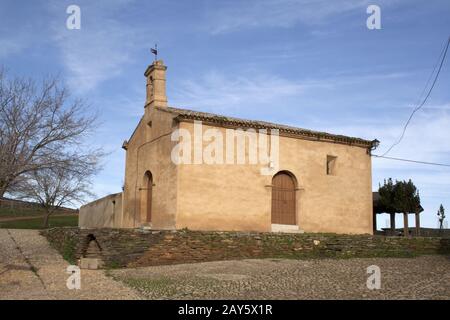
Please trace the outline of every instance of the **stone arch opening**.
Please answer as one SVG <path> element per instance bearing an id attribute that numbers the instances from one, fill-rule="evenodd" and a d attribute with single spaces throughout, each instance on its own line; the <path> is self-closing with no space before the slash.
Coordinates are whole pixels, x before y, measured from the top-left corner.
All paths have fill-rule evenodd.
<path id="1" fill-rule="evenodd" d="M 150 223 L 152 220 L 152 209 L 153 181 L 153 177 L 151 172 L 150 171 L 146 171 L 144 175 L 143 188 L 143 195 L 141 199 L 142 203 L 143 213 L 144 213 L 143 218 L 146 223 Z"/>
<path id="2" fill-rule="evenodd" d="M 88 234 L 85 239 L 85 241 L 81 256 L 85 258 L 97 258 L 101 256 L 101 253 L 102 249 L 97 240 L 94 234 Z"/>

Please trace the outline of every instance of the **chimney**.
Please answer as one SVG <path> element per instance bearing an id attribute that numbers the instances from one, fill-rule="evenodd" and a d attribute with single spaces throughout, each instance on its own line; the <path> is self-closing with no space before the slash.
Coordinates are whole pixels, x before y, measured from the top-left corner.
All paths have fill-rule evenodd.
<path id="1" fill-rule="evenodd" d="M 146 99 L 145 108 L 150 107 L 167 107 L 166 86 L 166 70 L 167 68 L 164 64 L 162 60 L 157 60 L 152 63 L 147 69 L 144 74 L 147 79 L 146 90 Z"/>

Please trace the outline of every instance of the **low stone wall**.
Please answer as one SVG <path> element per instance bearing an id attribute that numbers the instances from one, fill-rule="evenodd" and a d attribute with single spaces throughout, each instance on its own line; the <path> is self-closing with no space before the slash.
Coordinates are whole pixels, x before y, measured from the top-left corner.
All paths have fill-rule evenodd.
<path id="1" fill-rule="evenodd" d="M 112 228 L 119 227 L 121 222 L 120 222 L 122 211 L 122 193 L 117 193 L 115 194 L 111 194 L 102 198 L 96 200 L 85 205 L 80 208 L 79 215 L 79 227 L 84 228 Z"/>
<path id="2" fill-rule="evenodd" d="M 294 259 L 315 258 L 386 257 L 408 257 L 426 254 L 450 254 L 450 238 L 428 238 L 422 237 L 410 238 L 363 235 L 307 234 L 244 233 L 240 232 L 208 232 L 181 230 L 173 231 L 150 231 L 127 229 L 98 229 L 54 228 L 42 232 L 54 246 L 65 255 L 72 251 L 72 261 L 85 255 L 90 242 L 94 238 L 100 250 L 99 257 L 104 263 L 104 267 L 133 267 L 233 259 L 256 258 L 290 258 Z M 69 249 L 71 243 L 73 247 Z"/>

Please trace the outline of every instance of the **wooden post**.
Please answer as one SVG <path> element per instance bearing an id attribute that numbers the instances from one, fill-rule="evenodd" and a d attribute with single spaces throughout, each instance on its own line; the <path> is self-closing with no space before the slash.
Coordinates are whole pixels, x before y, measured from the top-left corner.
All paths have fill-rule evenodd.
<path id="1" fill-rule="evenodd" d="M 390 225 L 391 235 L 395 235 L 395 213 L 390 213 Z"/>
<path id="2" fill-rule="evenodd" d="M 420 213 L 417 211 L 416 210 L 415 216 L 416 236 L 420 236 Z"/>
<path id="3" fill-rule="evenodd" d="M 404 236 L 407 237 L 409 236 L 408 219 L 408 213 L 403 213 L 404 215 Z"/>
<path id="4" fill-rule="evenodd" d="M 373 232 L 374 236 L 376 234 L 377 226 L 377 219 L 375 211 L 373 214 Z"/>

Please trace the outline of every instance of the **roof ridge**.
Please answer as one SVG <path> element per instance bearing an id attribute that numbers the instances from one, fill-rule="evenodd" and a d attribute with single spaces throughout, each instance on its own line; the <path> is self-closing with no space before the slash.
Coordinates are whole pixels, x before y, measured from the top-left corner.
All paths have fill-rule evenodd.
<path id="1" fill-rule="evenodd" d="M 218 123 L 228 123 L 234 125 L 239 125 L 239 124 L 250 127 L 277 129 L 284 132 L 302 136 L 311 136 L 315 137 L 319 140 L 324 139 L 330 139 L 337 142 L 342 142 L 362 144 L 367 147 L 375 147 L 379 140 L 368 140 L 356 137 L 336 134 L 332 134 L 327 132 L 318 131 L 287 125 L 258 120 L 253 120 L 227 116 L 217 114 L 213 113 L 172 107 L 154 107 L 159 110 L 175 114 L 180 118 L 198 120 L 206 120 Z"/>

